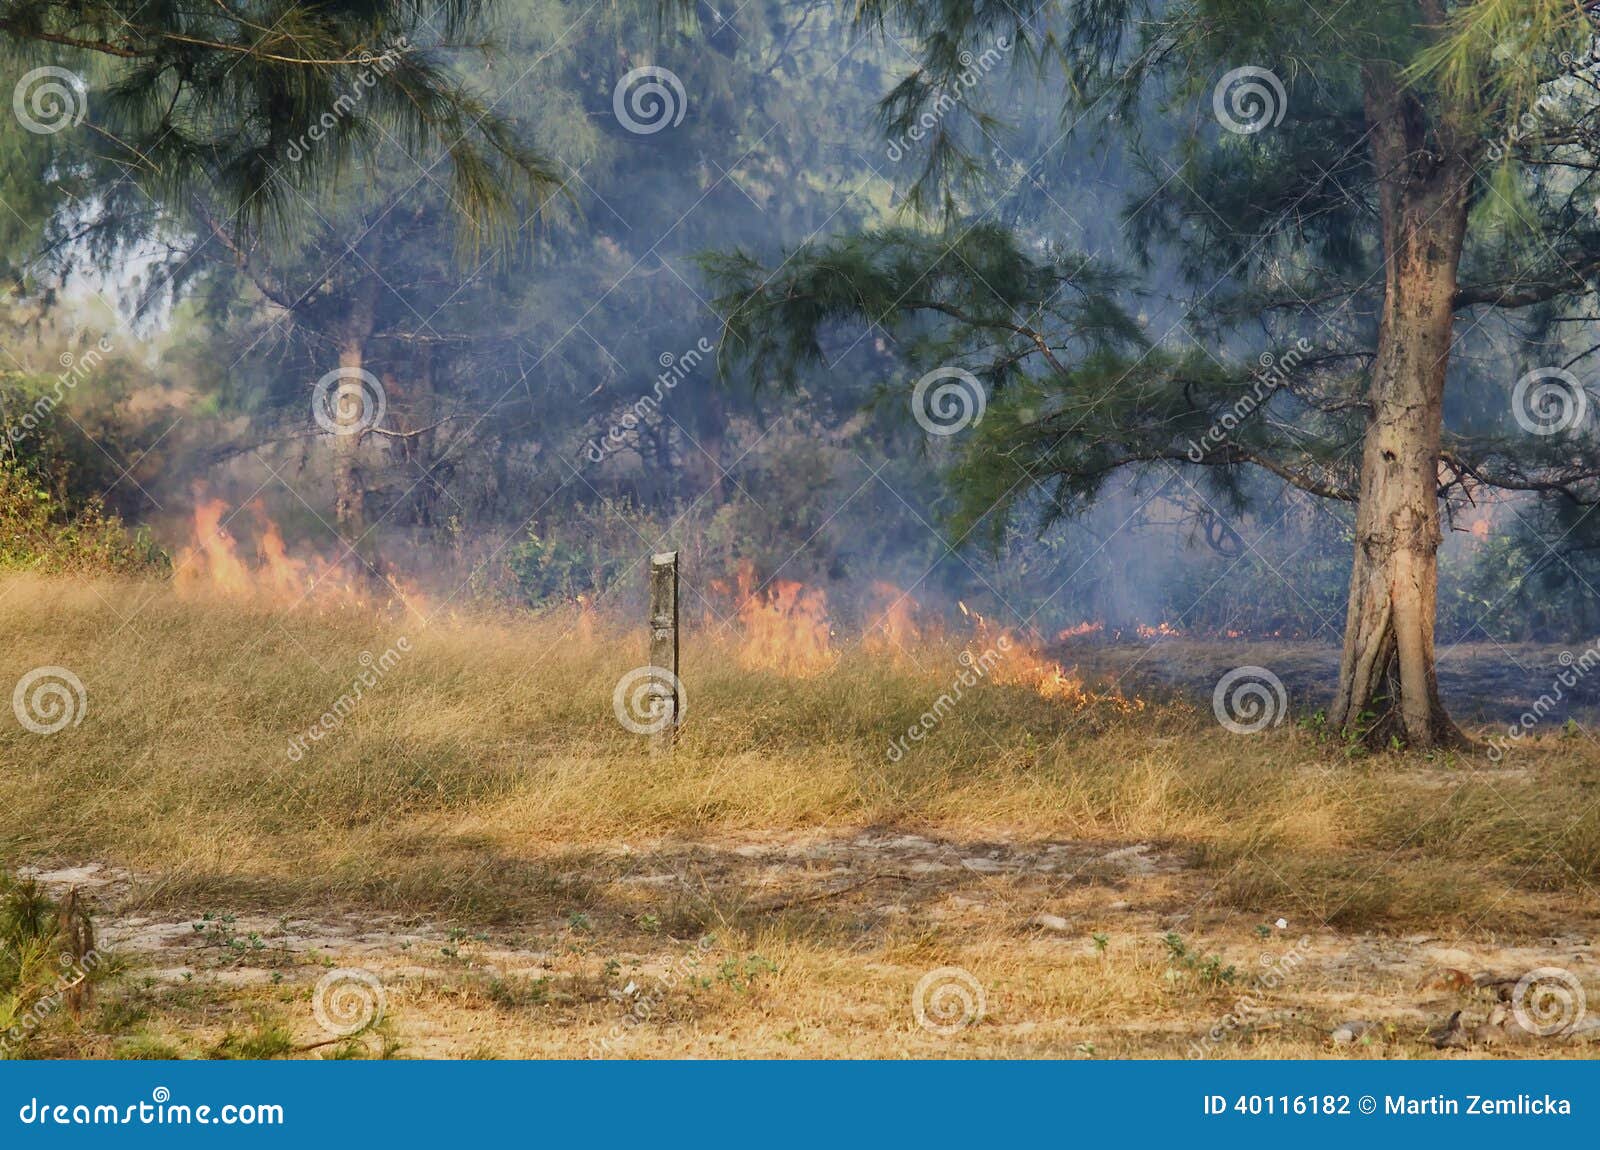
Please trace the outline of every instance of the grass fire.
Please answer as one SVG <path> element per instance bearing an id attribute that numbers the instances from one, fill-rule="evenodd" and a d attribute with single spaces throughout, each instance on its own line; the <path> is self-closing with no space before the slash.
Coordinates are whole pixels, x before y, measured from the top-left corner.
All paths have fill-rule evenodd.
<path id="1" fill-rule="evenodd" d="M 0 1 L 14 100 L 0 113 L 0 671 L 0 975 L 0 1059 L 1573 1059 L 1600 1051 L 1600 404 L 1596 404 L 1600 2 L 1395 0 L 1326 14 L 1308 3 L 876 3 L 481 0 L 446 5 Z"/>

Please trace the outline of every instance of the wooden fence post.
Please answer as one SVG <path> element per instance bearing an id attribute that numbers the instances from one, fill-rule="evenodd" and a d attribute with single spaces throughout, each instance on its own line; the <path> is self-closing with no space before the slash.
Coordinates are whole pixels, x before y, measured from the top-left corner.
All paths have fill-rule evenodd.
<path id="1" fill-rule="evenodd" d="M 657 676 L 653 686 L 658 708 L 653 714 L 666 716 L 667 720 L 653 739 L 653 750 L 670 752 L 674 744 L 678 725 L 683 711 L 679 673 L 679 594 L 678 552 L 652 554 L 650 588 L 650 664 L 668 673 L 669 677 Z"/>

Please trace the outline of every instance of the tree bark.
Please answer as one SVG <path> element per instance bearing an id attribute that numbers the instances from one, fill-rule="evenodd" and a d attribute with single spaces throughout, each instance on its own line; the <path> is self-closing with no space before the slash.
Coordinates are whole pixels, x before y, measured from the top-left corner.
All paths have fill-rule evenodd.
<path id="1" fill-rule="evenodd" d="M 334 398 L 334 414 L 342 429 L 333 439 L 333 474 L 336 522 L 346 534 L 347 542 L 354 542 L 366 529 L 365 488 L 361 465 L 361 456 L 363 436 L 359 430 L 346 430 L 342 425 L 357 420 L 362 409 L 361 378 L 365 360 L 365 336 L 350 332 L 339 343 L 339 367 L 342 373 Z"/>
<path id="2" fill-rule="evenodd" d="M 1439 700 L 1434 635 L 1437 595 L 1437 553 L 1441 540 L 1438 486 L 1444 391 L 1452 340 L 1457 272 L 1466 233 L 1472 165 L 1446 125 L 1429 124 L 1422 108 L 1384 66 L 1367 70 L 1365 99 L 1377 172 L 1385 265 L 1385 292 L 1368 392 L 1369 410 L 1360 478 L 1354 556 L 1339 686 L 1329 717 L 1334 727 L 1368 741 L 1426 748 L 1467 744 Z"/>
<path id="3" fill-rule="evenodd" d="M 352 573 L 367 579 L 381 579 L 384 567 L 375 538 L 369 530 L 367 511 L 367 479 L 364 464 L 369 453 L 364 419 L 370 419 L 369 409 L 375 397 L 366 393 L 371 376 L 366 367 L 366 349 L 375 327 L 378 281 L 370 276 L 356 285 L 338 337 L 340 379 L 334 397 L 334 417 L 341 431 L 333 437 L 332 475 L 335 499 L 335 523 L 351 551 Z"/>

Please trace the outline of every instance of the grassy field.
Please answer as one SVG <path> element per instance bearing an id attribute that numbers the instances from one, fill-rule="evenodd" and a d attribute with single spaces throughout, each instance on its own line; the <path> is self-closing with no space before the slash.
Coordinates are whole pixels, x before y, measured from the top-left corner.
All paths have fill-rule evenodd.
<path id="1" fill-rule="evenodd" d="M 0 723 L 0 865 L 57 899 L 74 886 L 90 901 L 102 953 L 92 1002 L 29 1026 L 9 1054 L 131 1056 L 1166 1056 L 1437 1055 L 1424 1033 L 1460 1008 L 1468 1025 L 1487 1020 L 1508 977 L 1556 966 L 1593 996 L 1600 982 L 1592 957 L 1600 882 L 1600 754 L 1591 740 L 1552 729 L 1503 759 L 1355 754 L 1294 720 L 1258 736 L 1230 735 L 1201 703 L 1046 696 L 1021 673 L 997 674 L 966 694 L 896 762 L 889 739 L 918 720 L 961 672 L 956 641 L 842 652 L 820 674 L 786 675 L 744 668 L 735 636 L 691 630 L 683 644 L 688 717 L 675 755 L 657 758 L 613 717 L 612 688 L 646 657 L 643 634 L 580 616 L 475 616 L 440 622 L 355 610 L 287 613 L 237 600 L 181 598 L 165 585 L 12 578 L 0 584 L 0 683 L 45 665 L 70 669 L 85 686 L 80 722 L 48 735 Z M 1572 1037 L 1508 1043 L 1487 1033 L 1462 1054 L 1581 1055 Z M 0 1023 L 46 993 L 21 974 L 0 972 Z M 365 1027 L 324 1024 L 340 979 L 351 997 Z M 1372 1023 L 1357 1042 L 1336 1044 L 1329 1034 L 1352 1019 Z"/>

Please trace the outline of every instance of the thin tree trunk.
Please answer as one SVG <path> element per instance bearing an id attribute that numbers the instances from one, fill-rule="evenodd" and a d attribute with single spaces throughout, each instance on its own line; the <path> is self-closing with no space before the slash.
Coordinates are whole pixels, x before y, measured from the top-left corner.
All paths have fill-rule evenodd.
<path id="1" fill-rule="evenodd" d="M 1368 395 L 1370 405 L 1360 480 L 1354 554 L 1340 682 L 1329 720 L 1338 728 L 1374 743 L 1396 741 L 1417 749 L 1466 743 L 1439 700 L 1434 635 L 1437 595 L 1437 553 L 1441 540 L 1438 487 L 1444 389 L 1451 350 L 1457 270 L 1465 238 L 1471 170 L 1467 157 L 1449 147 L 1449 133 L 1426 124 L 1422 110 L 1385 70 L 1368 70 L 1366 102 L 1377 169 L 1385 262 L 1385 294 Z"/>
<path id="2" fill-rule="evenodd" d="M 360 537 L 366 526 L 365 480 L 361 466 L 361 456 L 364 436 L 357 430 L 345 431 L 341 426 L 341 433 L 333 438 L 333 473 L 336 521 L 350 543 Z M 365 337 L 351 332 L 340 342 L 339 367 L 342 373 L 335 395 L 334 408 L 335 417 L 341 424 L 357 420 L 363 408 L 361 380 L 365 359 Z"/>
<path id="3" fill-rule="evenodd" d="M 439 497 L 442 489 L 433 471 L 436 449 L 436 431 L 420 429 L 431 428 L 437 417 L 438 406 L 434 375 L 434 356 L 431 343 L 422 342 L 416 346 L 411 356 L 412 368 L 400 390 L 406 405 L 406 421 L 401 430 L 418 434 L 396 442 L 400 457 L 407 465 L 403 470 L 405 482 L 412 485 L 411 516 L 415 526 L 432 529 L 437 526 Z"/>
<path id="4" fill-rule="evenodd" d="M 334 415 L 343 432 L 332 437 L 332 467 L 336 523 L 348 546 L 352 547 L 352 572 L 361 578 L 381 580 L 384 570 L 375 535 L 369 529 L 367 501 L 368 480 L 364 464 L 369 456 L 365 423 L 374 397 L 366 393 L 367 379 L 373 378 L 366 368 L 366 348 L 374 329 L 379 282 L 373 277 L 368 277 L 356 286 L 338 341 L 340 378 L 335 394 Z"/>

